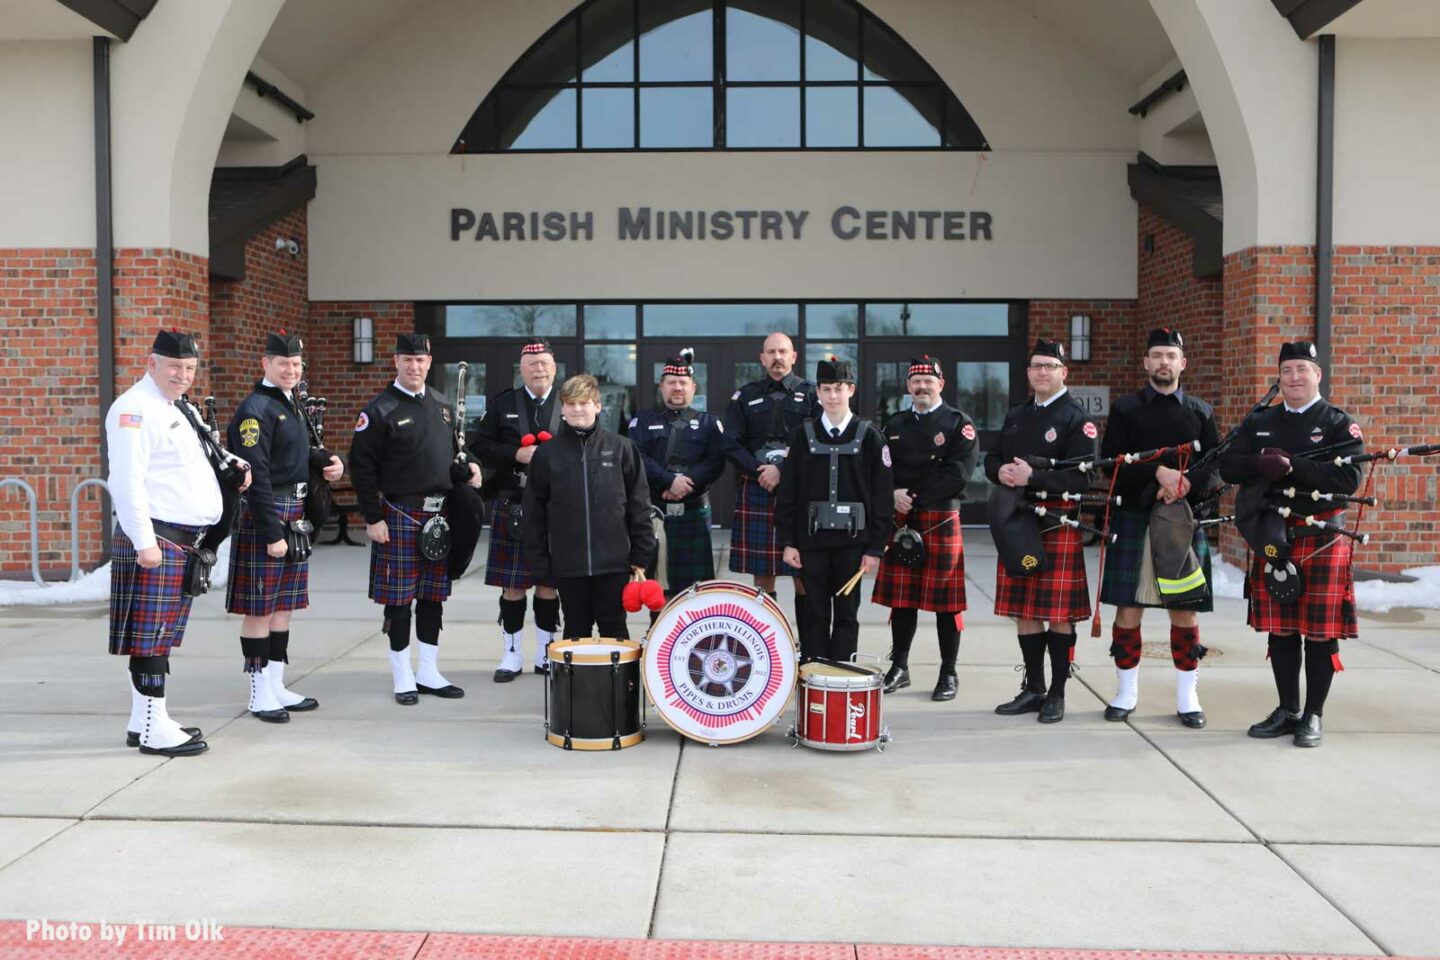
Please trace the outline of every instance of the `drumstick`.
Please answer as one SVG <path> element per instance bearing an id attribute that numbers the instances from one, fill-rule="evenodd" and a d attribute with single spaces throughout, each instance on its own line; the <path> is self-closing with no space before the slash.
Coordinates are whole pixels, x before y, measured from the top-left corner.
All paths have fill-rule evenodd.
<path id="1" fill-rule="evenodd" d="M 863 576 L 864 572 L 863 566 L 843 585 L 836 591 L 835 596 L 847 595 L 852 592 Z"/>

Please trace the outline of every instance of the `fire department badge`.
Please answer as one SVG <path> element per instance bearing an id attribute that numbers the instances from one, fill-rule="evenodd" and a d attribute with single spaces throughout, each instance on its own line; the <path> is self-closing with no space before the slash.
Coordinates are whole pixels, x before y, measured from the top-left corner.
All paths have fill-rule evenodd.
<path id="1" fill-rule="evenodd" d="M 976 431 L 973 424 L 968 423 L 963 426 L 961 433 L 965 440 L 974 441 L 976 438 Z"/>
<path id="2" fill-rule="evenodd" d="M 1044 436 L 1044 440 L 1048 443 L 1054 443 L 1058 437 L 1057 431 L 1053 428 L 1048 429 Z"/>
<path id="3" fill-rule="evenodd" d="M 369 419 L 367 413 L 363 411 L 359 415 L 354 429 L 357 433 L 365 430 L 369 424 Z"/>
<path id="4" fill-rule="evenodd" d="M 1022 567 L 1027 570 L 1033 570 L 1039 566 L 1039 559 L 1035 555 L 1027 554 L 1022 558 L 1021 563 Z"/>
<path id="5" fill-rule="evenodd" d="M 935 446 L 943 446 L 945 442 L 945 437 L 943 432 L 938 432 L 934 435 L 933 442 Z"/>
<path id="6" fill-rule="evenodd" d="M 1354 438 L 1358 440 L 1363 438 L 1361 429 L 1358 423 L 1351 422 L 1348 429 L 1350 435 Z"/>
<path id="7" fill-rule="evenodd" d="M 1094 439 L 1098 436 L 1098 432 L 1093 422 L 1087 421 L 1083 427 L 1083 432 L 1087 438 Z"/>

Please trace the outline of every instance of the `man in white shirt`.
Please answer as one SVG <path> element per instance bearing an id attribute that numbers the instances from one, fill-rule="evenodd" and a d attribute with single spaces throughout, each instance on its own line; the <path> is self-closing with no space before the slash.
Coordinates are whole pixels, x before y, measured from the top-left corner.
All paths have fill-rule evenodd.
<path id="1" fill-rule="evenodd" d="M 162 331 L 155 338 L 145 376 L 115 401 L 106 416 L 109 469 L 108 485 L 117 520 L 112 549 L 109 652 L 130 658 L 132 706 L 126 742 L 146 753 L 167 756 L 192 756 L 208 749 L 197 728 L 182 728 L 166 711 L 165 688 L 170 650 L 181 644 L 192 600 L 183 590 L 187 553 L 222 515 L 222 497 L 217 477 L 205 454 L 197 432 L 177 404 L 194 380 L 199 357 L 194 338 L 180 332 Z"/>

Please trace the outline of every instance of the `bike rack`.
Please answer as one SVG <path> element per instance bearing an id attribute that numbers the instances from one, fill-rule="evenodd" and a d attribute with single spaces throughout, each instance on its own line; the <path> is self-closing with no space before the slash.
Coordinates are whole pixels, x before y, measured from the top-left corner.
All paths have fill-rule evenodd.
<path id="1" fill-rule="evenodd" d="M 32 577 L 37 584 L 42 587 L 48 586 L 41 575 L 38 563 L 39 546 L 38 533 L 38 512 L 36 495 L 34 489 L 26 482 L 17 478 L 0 479 L 0 488 L 11 486 L 17 487 L 23 491 L 27 499 L 30 521 L 30 532 Z"/>
<path id="2" fill-rule="evenodd" d="M 70 515 L 72 563 L 69 581 L 74 582 L 80 578 L 78 500 L 79 493 L 83 488 L 93 485 L 101 487 L 109 497 L 109 487 L 105 480 L 100 478 L 90 478 L 80 482 L 73 488 L 70 498 Z"/>

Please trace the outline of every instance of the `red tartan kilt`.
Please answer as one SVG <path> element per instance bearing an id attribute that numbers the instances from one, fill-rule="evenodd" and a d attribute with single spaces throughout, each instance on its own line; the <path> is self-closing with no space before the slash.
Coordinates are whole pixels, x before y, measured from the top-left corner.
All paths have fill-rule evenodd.
<path id="1" fill-rule="evenodd" d="M 293 611 L 308 607 L 308 561 L 291 562 L 284 557 L 274 558 L 267 554 L 268 545 L 256 528 L 248 501 L 243 501 L 231 539 L 231 562 L 226 594 L 226 612 L 249 616 L 270 616 L 277 612 Z M 283 525 L 304 516 L 303 498 L 280 497 L 276 499 L 277 516 Z"/>
<path id="2" fill-rule="evenodd" d="M 1092 612 L 1082 542 L 1079 531 L 1069 527 L 1058 527 L 1042 534 L 1042 541 L 1050 566 L 1049 570 L 1029 576 L 1018 577 L 1007 574 L 1003 564 L 997 563 L 997 580 L 995 598 L 996 615 L 1019 619 L 1055 622 L 1075 622 L 1088 619 Z"/>
<path id="3" fill-rule="evenodd" d="M 935 612 L 956 612 L 966 609 L 966 595 L 962 531 L 958 511 L 919 510 L 907 515 L 895 514 L 896 527 L 906 524 L 921 534 L 924 546 L 924 560 L 920 567 L 907 567 L 892 560 L 888 551 L 882 558 L 875 587 L 871 599 L 873 603 L 897 609 L 916 609 Z"/>
<path id="4" fill-rule="evenodd" d="M 1296 603 L 1283 605 L 1276 602 L 1265 588 L 1263 576 L 1263 558 L 1256 556 L 1253 560 L 1247 585 L 1249 608 L 1246 622 L 1259 633 L 1298 634 L 1317 639 L 1353 638 L 1358 636 L 1352 564 L 1352 542 L 1345 537 L 1320 535 L 1300 537 L 1292 544 L 1291 559 L 1300 571 L 1304 589 Z"/>

